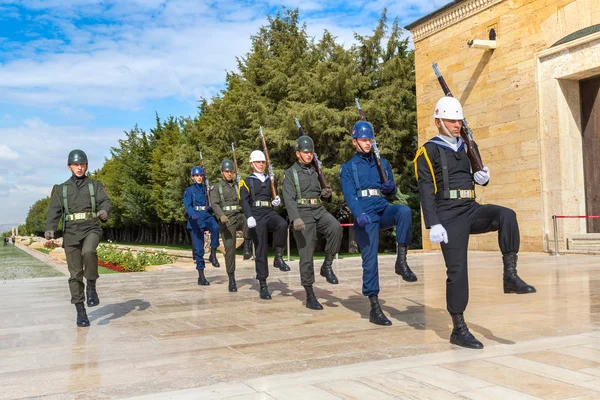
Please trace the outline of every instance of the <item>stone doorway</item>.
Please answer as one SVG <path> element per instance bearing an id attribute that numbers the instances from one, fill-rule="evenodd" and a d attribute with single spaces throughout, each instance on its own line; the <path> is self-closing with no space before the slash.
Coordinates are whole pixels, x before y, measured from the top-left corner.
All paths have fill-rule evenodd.
<path id="1" fill-rule="evenodd" d="M 583 80 L 579 82 L 581 102 L 581 116 L 582 142 L 585 189 L 586 215 L 600 215 L 600 75 L 592 78 Z M 600 219 L 587 219 L 587 233 L 600 233 Z"/>

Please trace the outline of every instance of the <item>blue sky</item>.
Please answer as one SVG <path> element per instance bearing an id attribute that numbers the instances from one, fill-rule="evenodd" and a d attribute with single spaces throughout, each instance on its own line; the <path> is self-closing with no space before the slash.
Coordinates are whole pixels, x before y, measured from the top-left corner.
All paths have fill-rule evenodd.
<path id="1" fill-rule="evenodd" d="M 146 130 L 154 125 L 156 111 L 161 117 L 194 115 L 199 97 L 212 97 L 222 88 L 226 71 L 236 69 L 235 57 L 244 55 L 250 48 L 250 36 L 266 23 L 266 16 L 277 12 L 282 7 L 299 8 L 301 20 L 306 23 L 309 35 L 320 37 L 326 28 L 348 47 L 353 43 L 353 33 L 368 34 L 374 27 L 383 9 L 387 6 L 389 18 L 398 17 L 403 26 L 446 4 L 447 0 L 354 1 L 240 0 L 208 1 L 196 0 L 0 0 L 0 159 L 0 225 L 24 221 L 29 208 L 36 200 L 49 195 L 52 185 L 66 180 L 70 175 L 66 168 L 66 156 L 74 147 L 87 151 L 92 171 L 100 167 L 119 138 L 136 124 Z"/>

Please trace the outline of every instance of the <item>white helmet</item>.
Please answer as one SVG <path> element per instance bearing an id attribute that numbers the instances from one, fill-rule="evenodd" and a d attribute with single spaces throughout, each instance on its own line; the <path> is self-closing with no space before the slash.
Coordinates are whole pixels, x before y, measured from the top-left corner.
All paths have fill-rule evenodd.
<path id="1" fill-rule="evenodd" d="M 251 152 L 250 157 L 250 162 L 265 161 L 267 161 L 263 152 L 259 150 L 255 150 Z"/>
<path id="2" fill-rule="evenodd" d="M 433 116 L 435 118 L 439 118 L 453 120 L 462 120 L 464 119 L 462 107 L 460 103 L 456 98 L 452 97 L 445 96 L 445 97 L 440 98 L 436 104 Z"/>

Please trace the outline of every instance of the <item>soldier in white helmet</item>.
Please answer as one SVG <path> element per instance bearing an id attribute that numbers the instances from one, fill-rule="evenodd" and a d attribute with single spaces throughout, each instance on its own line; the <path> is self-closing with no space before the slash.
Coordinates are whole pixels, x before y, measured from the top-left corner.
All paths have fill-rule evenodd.
<path id="1" fill-rule="evenodd" d="M 271 182 L 269 176 L 265 174 L 266 160 L 264 153 L 257 149 L 250 154 L 250 162 L 253 173 L 240 181 L 240 198 L 242 207 L 253 242 L 256 249 L 255 260 L 256 275 L 260 285 L 260 298 L 266 300 L 271 299 L 266 282 L 268 275 L 268 232 L 273 232 L 273 238 L 275 250 L 274 268 L 284 271 L 290 271 L 289 267 L 282 258 L 283 249 L 287 241 L 288 225 L 285 219 L 275 212 L 273 208 L 281 204 L 280 196 L 272 200 L 270 186 Z"/>
<path id="2" fill-rule="evenodd" d="M 510 209 L 492 204 L 480 205 L 475 200 L 475 184 L 486 186 L 491 176 L 488 168 L 472 173 L 471 165 L 466 153 L 466 145 L 460 135 L 464 117 L 462 107 L 459 101 L 452 97 L 443 97 L 436 104 L 433 117 L 439 134 L 427 142 L 418 150 L 414 161 L 425 225 L 430 231 L 430 241 L 440 243 L 447 269 L 446 294 L 447 309 L 451 315 L 453 323 L 453 329 L 450 339 L 451 343 L 468 348 L 481 349 L 484 345 L 470 333 L 463 316 L 468 302 L 469 293 L 467 267 L 467 259 L 469 235 L 497 231 L 499 246 L 503 256 L 504 271 L 503 286 L 504 293 L 514 293 L 523 294 L 536 292 L 535 288 L 524 282 L 517 274 L 516 267 L 520 241 L 519 228 L 515 212 Z"/>

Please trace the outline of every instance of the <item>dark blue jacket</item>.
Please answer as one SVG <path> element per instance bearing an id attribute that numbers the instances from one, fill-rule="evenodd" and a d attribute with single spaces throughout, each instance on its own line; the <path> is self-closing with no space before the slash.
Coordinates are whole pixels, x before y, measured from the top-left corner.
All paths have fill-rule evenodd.
<path id="1" fill-rule="evenodd" d="M 382 185 L 373 153 L 356 153 L 350 160 L 342 164 L 339 173 L 343 192 L 345 200 L 355 219 L 362 213 L 369 214 L 373 222 L 379 221 L 379 216 L 389 204 L 385 196 L 369 197 L 358 197 L 358 191 L 368 189 L 381 189 Z M 388 179 L 394 179 L 392 170 L 388 161 L 382 158 L 382 165 L 387 174 Z M 394 192 L 390 197 L 396 196 Z"/>
<path id="2" fill-rule="evenodd" d="M 204 227 L 207 220 L 214 217 L 209 212 L 205 211 L 198 211 L 193 208 L 196 206 L 207 206 L 206 193 L 206 186 L 203 184 L 198 184 L 194 183 L 193 185 L 186 188 L 183 198 L 183 203 L 188 215 L 187 229 L 192 229 L 191 224 L 194 222 L 190 219 L 194 214 L 198 215 L 197 223 L 200 228 Z"/>

